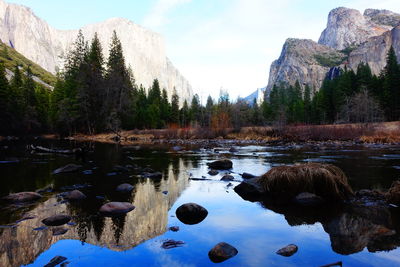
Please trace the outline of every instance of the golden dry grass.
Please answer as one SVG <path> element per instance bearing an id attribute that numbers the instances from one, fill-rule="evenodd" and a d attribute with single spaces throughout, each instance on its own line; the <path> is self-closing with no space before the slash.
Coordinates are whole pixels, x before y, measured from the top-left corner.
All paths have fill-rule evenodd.
<path id="1" fill-rule="evenodd" d="M 340 168 L 329 164 L 311 163 L 289 166 L 281 166 L 273 168 L 265 174 L 259 178 L 258 182 L 268 192 L 278 197 L 291 198 L 303 192 L 310 192 L 322 197 L 328 201 L 335 200 L 344 200 L 349 198 L 353 193 L 346 176 Z"/>

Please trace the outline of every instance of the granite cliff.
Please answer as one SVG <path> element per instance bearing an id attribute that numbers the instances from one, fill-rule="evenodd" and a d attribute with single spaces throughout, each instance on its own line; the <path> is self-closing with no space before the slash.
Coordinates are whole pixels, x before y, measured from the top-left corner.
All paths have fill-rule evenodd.
<path id="1" fill-rule="evenodd" d="M 393 46 L 398 56 L 400 55 L 400 14 L 386 10 L 366 9 L 363 15 L 357 10 L 341 7 L 333 10 L 329 13 L 327 27 L 322 33 L 318 43 L 311 40 L 289 39 L 285 42 L 279 59 L 273 62 L 271 66 L 267 89 L 271 89 L 276 84 L 282 83 L 293 84 L 298 80 L 302 86 L 307 84 L 316 90 L 320 88 L 324 79 L 331 68 L 339 66 L 342 67 L 346 66 L 355 70 L 361 62 L 368 63 L 374 74 L 379 74 L 386 64 L 386 58 L 388 50 Z"/>
<path id="2" fill-rule="evenodd" d="M 72 30 L 59 30 L 52 27 L 46 22 L 35 15 L 32 10 L 27 7 L 14 4 L 10 4 L 2 0 L 0 0 L 0 39 L 5 43 L 12 47 L 29 59 L 38 64 L 46 70 L 52 73 L 56 73 L 63 65 L 65 57 L 76 38 L 79 30 L 81 30 L 87 40 L 91 40 L 94 35 L 97 32 L 103 48 L 104 55 L 107 56 L 110 42 L 113 31 L 116 31 L 121 41 L 127 64 L 131 66 L 137 83 L 141 84 L 147 88 L 151 85 L 153 80 L 157 78 L 162 86 L 167 89 L 170 96 L 175 88 L 181 99 L 189 99 L 192 95 L 192 90 L 189 83 L 173 65 L 166 55 L 165 43 L 163 39 L 160 35 L 142 27 L 126 19 L 118 18 L 114 18 L 98 23 L 85 26 L 80 29 Z"/>

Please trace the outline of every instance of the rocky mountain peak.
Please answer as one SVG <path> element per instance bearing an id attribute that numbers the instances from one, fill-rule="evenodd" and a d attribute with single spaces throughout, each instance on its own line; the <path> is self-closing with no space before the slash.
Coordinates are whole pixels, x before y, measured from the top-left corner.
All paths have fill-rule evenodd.
<path id="1" fill-rule="evenodd" d="M 350 46 L 355 46 L 364 42 L 371 37 L 380 35 L 392 28 L 392 26 L 388 26 L 386 22 L 383 24 L 377 24 L 380 22 L 386 21 L 388 17 L 393 17 L 390 15 L 383 15 L 382 11 L 375 12 L 368 11 L 367 14 L 377 14 L 370 16 L 363 16 L 358 10 L 342 7 L 334 9 L 329 13 L 327 27 L 322 33 L 318 43 L 340 50 L 344 49 Z"/>
<path id="2" fill-rule="evenodd" d="M 158 79 L 162 88 L 166 88 L 169 96 L 173 93 L 174 87 L 181 99 L 190 100 L 193 94 L 190 84 L 173 65 L 167 57 L 164 40 L 161 35 L 145 28 L 125 18 L 112 18 L 105 21 L 84 26 L 80 29 L 87 40 L 91 40 L 97 31 L 103 49 L 103 53 L 107 58 L 111 37 L 115 29 L 122 45 L 126 62 L 132 69 L 137 85 L 141 84 L 146 88 L 150 87 L 154 79 Z M 14 48 L 20 53 L 50 72 L 55 73 L 62 68 L 67 54 L 78 35 L 79 29 L 69 30 L 59 30 L 52 27 L 33 13 L 31 9 L 17 4 L 10 4 L 4 1 L 0 0 L 0 38 L 2 42 Z"/>
<path id="3" fill-rule="evenodd" d="M 380 25 L 384 25 L 388 26 L 393 27 L 397 26 L 400 22 L 400 14 L 388 10 L 370 9 L 366 9 L 363 16 L 367 17 L 373 22 Z"/>

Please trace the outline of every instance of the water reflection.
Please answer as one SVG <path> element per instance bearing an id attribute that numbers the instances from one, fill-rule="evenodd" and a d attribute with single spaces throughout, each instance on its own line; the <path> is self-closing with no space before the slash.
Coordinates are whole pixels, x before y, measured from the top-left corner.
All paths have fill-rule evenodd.
<path id="1" fill-rule="evenodd" d="M 28 214 L 36 218 L 21 222 L 14 227 L 0 229 L 0 266 L 19 266 L 33 262 L 38 255 L 49 248 L 53 244 L 62 239 L 73 239 L 118 251 L 127 250 L 166 231 L 168 220 L 168 211 L 188 184 L 188 175 L 183 170 L 194 165 L 177 157 L 171 162 L 167 161 L 167 167 L 164 171 L 164 178 L 156 181 L 148 179 L 136 179 L 135 188 L 131 194 L 126 195 L 113 192 L 119 181 L 109 182 L 109 192 L 103 192 L 109 200 L 130 201 L 137 208 L 125 216 L 116 218 L 107 218 L 100 216 L 97 211 L 104 202 L 93 197 L 103 186 L 87 189 L 88 199 L 78 203 L 62 203 L 54 194 L 47 196 L 46 200 L 33 206 L 18 209 L 19 216 Z M 67 226 L 68 232 L 61 236 L 52 236 L 51 229 L 36 231 L 32 230 L 42 225 L 41 220 L 52 215 L 64 213 L 71 215 L 75 225 Z"/>

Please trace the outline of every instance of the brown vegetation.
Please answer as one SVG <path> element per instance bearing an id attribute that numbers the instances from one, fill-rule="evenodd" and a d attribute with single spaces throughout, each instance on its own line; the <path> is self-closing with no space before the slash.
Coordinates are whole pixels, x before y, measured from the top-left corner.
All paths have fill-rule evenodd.
<path id="1" fill-rule="evenodd" d="M 273 168 L 265 174 L 259 178 L 258 183 L 263 186 L 264 190 L 274 196 L 280 198 L 291 199 L 300 193 L 305 192 L 310 192 L 322 197 L 327 201 L 342 200 L 348 199 L 354 193 L 348 183 L 346 175 L 337 167 L 329 164 L 311 163 L 292 166 L 281 166 Z"/>

